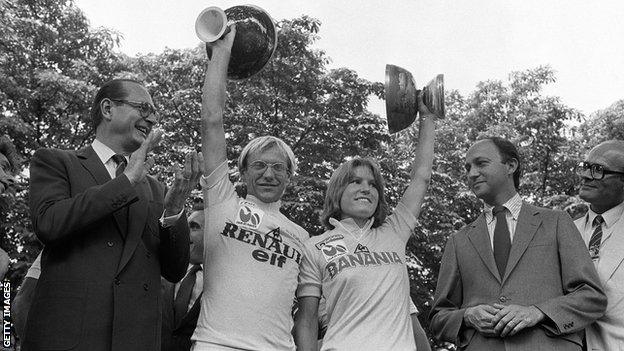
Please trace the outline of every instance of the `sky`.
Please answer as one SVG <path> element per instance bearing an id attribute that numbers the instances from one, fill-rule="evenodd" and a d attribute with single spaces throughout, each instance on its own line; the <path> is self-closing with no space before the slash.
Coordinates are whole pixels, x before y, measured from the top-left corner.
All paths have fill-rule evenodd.
<path id="1" fill-rule="evenodd" d="M 178 49 L 195 47 L 199 42 L 194 30 L 195 17 L 206 7 L 217 6 L 224 9 L 237 5 L 251 3 L 264 9 L 277 21 L 305 15 L 319 19 L 322 23 L 316 48 L 324 50 L 332 61 L 329 67 L 345 67 L 355 70 L 360 77 L 373 81 L 384 82 L 385 64 L 394 64 L 410 70 L 419 88 L 441 72 L 445 77 L 445 90 L 456 89 L 465 95 L 474 90 L 478 82 L 493 79 L 506 80 L 510 72 L 529 69 L 548 64 L 555 70 L 557 82 L 545 87 L 545 94 L 560 97 L 563 103 L 588 115 L 624 98 L 624 0 L 597 1 L 575 0 L 400 0 L 258 0 L 250 2 L 182 0 L 76 0 L 77 6 L 83 10 L 93 27 L 107 27 L 123 34 L 120 50 L 129 55 L 163 52 L 165 47 Z M 383 101 L 371 101 L 368 109 L 385 117 Z"/>

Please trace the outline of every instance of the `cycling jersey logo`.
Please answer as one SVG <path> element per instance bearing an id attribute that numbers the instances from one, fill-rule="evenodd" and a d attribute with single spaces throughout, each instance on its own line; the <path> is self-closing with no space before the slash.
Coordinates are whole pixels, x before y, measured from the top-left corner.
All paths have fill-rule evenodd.
<path id="1" fill-rule="evenodd" d="M 336 239 L 338 240 L 333 240 L 329 242 L 323 242 L 319 249 L 322 253 L 327 262 L 329 262 L 334 259 L 338 257 L 342 256 L 348 253 L 347 247 L 343 239 Z M 318 243 L 317 246 L 318 249 Z"/>
<path id="2" fill-rule="evenodd" d="M 246 227 L 250 229 L 258 229 L 262 221 L 265 212 L 260 209 L 253 203 L 242 199 L 239 203 L 239 208 L 236 215 L 235 224 L 241 226 Z"/>
<path id="3" fill-rule="evenodd" d="M 356 248 L 354 252 L 355 253 L 363 252 L 364 253 L 370 253 L 369 249 L 365 246 L 358 243 Z"/>

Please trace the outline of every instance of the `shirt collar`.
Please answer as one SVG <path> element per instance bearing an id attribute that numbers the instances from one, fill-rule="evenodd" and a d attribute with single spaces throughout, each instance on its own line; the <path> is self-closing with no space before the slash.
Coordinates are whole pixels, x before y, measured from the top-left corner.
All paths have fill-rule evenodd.
<path id="1" fill-rule="evenodd" d="M 345 231 L 354 235 L 354 233 L 359 233 L 358 237 L 367 232 L 372 226 L 374 222 L 374 218 L 370 218 L 362 228 L 358 226 L 354 219 L 350 218 L 346 218 L 341 220 L 340 221 L 334 218 L 329 218 L 329 223 L 336 228 L 340 228 Z"/>
<path id="2" fill-rule="evenodd" d="M 618 205 L 608 210 L 601 214 L 602 218 L 603 217 L 605 228 L 609 228 L 619 221 L 622 216 L 624 212 L 624 201 Z M 591 210 L 591 208 L 587 211 L 586 220 L 586 225 L 589 223 L 592 227 L 594 219 L 598 214 Z"/>
<path id="3" fill-rule="evenodd" d="M 248 194 L 245 200 L 255 203 L 258 207 L 259 208 L 265 211 L 275 212 L 279 212 L 279 210 L 281 206 L 281 200 L 275 201 L 276 202 L 267 203 L 262 201 L 253 195 Z"/>
<path id="4" fill-rule="evenodd" d="M 94 140 L 91 145 L 103 164 L 106 164 L 111 158 L 115 153 L 112 149 L 97 139 L 94 139 Z M 124 155 L 124 156 L 128 162 L 129 158 L 127 155 L 126 155 Z"/>
<path id="5" fill-rule="evenodd" d="M 517 221 L 521 209 L 522 203 L 522 199 L 518 193 L 517 193 L 512 197 L 505 203 L 503 205 L 511 214 L 512 218 Z M 492 211 L 494 207 L 484 202 L 484 211 L 487 223 L 491 222 L 494 218 Z"/>

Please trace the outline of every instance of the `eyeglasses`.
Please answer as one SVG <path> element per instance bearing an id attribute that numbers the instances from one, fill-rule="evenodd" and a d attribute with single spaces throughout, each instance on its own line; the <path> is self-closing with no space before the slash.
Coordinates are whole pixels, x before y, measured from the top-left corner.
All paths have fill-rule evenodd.
<path id="1" fill-rule="evenodd" d="M 123 99 L 109 99 L 112 101 L 126 104 L 138 110 L 140 114 L 143 119 L 147 118 L 152 115 L 152 114 L 156 116 L 157 121 L 159 121 L 159 117 L 156 110 L 152 105 L 147 102 L 139 102 L 131 101 Z"/>
<path id="2" fill-rule="evenodd" d="M 614 171 L 605 169 L 604 166 L 599 164 L 586 162 L 580 162 L 575 168 L 575 173 L 582 177 L 591 178 L 595 180 L 599 180 L 603 179 L 606 174 L 617 174 L 624 175 L 624 172 Z"/>
<path id="3" fill-rule="evenodd" d="M 275 174 L 282 175 L 286 175 L 289 171 L 288 166 L 284 163 L 280 162 L 272 163 L 268 163 L 261 160 L 257 160 L 249 164 L 249 168 L 254 171 L 264 173 L 269 166 Z"/>

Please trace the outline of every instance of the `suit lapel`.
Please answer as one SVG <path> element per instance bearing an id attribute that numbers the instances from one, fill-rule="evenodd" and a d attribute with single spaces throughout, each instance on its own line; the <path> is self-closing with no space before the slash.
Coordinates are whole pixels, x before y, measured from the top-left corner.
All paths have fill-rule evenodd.
<path id="1" fill-rule="evenodd" d="M 515 267 L 527 248 L 534 236 L 541 222 L 541 217 L 539 216 L 539 212 L 536 207 L 523 203 L 519 215 L 508 260 L 503 281 L 504 282 Z"/>
<path id="2" fill-rule="evenodd" d="M 618 268 L 623 264 L 624 258 L 624 238 L 620 237 L 624 234 L 624 218 L 620 218 L 613 227 L 603 233 L 606 238 L 601 247 L 600 259 L 597 268 L 601 277 L 604 277 L 603 284 L 607 282 Z"/>
<path id="3" fill-rule="evenodd" d="M 485 265 L 500 283 L 501 279 L 494 258 L 490 239 L 484 214 L 482 214 L 470 225 L 471 227 L 467 235 L 469 239 L 481 258 Z"/>
<path id="4" fill-rule="evenodd" d="M 200 308 L 202 293 L 200 293 L 193 305 L 187 312 L 180 321 L 180 323 L 176 326 L 176 330 L 177 329 L 185 325 L 189 324 L 190 321 L 194 321 L 195 325 L 197 323 L 198 315 L 199 317 Z"/>
<path id="5" fill-rule="evenodd" d="M 135 188 L 138 194 L 138 200 L 130 205 L 128 218 L 129 218 L 126 240 L 117 273 L 121 272 L 132 256 L 140 240 L 145 228 L 148 209 L 148 196 L 151 195 L 149 191 L 149 187 L 145 178 L 141 183 L 137 184 Z"/>
<path id="6" fill-rule="evenodd" d="M 111 180 L 110 176 L 104 165 L 96 153 L 91 146 L 76 151 L 76 154 L 85 169 L 90 173 L 97 184 L 103 184 Z"/>
<path id="7" fill-rule="evenodd" d="M 99 157 L 92 147 L 90 146 L 79 150 L 76 153 L 84 168 L 90 173 L 97 184 L 101 185 L 111 180 L 110 175 Z M 114 211 L 113 215 L 121 236 L 125 237 L 127 226 L 127 219 L 125 211 L 122 210 Z"/>

